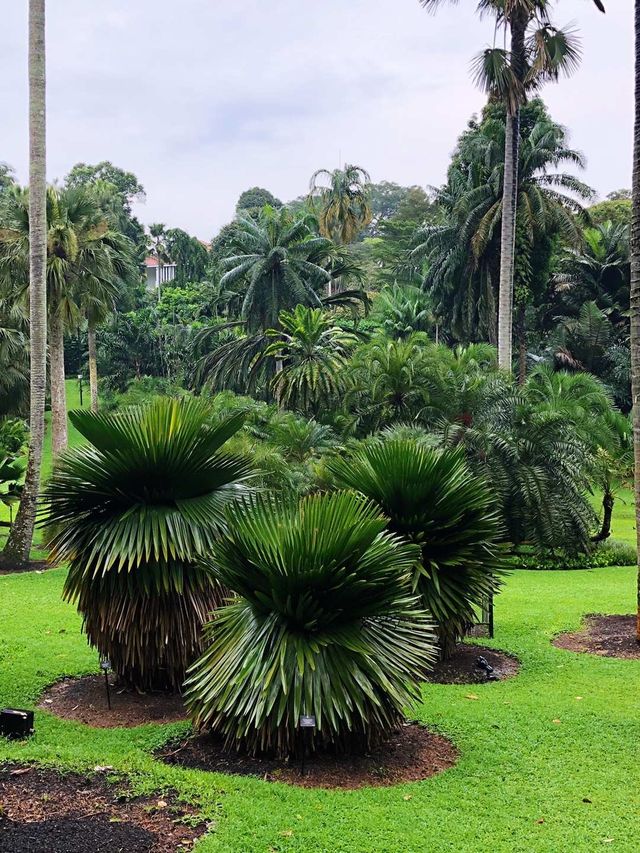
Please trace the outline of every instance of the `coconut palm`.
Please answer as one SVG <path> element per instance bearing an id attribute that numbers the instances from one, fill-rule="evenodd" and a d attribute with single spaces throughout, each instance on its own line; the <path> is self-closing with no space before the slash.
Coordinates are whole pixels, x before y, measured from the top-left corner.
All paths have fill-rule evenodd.
<path id="1" fill-rule="evenodd" d="M 419 699 L 419 685 L 433 660 L 435 639 L 428 617 L 410 589 L 410 572 L 419 554 L 418 548 L 385 531 L 386 518 L 372 505 L 354 493 L 338 492 L 278 505 L 264 497 L 228 510 L 228 534 L 213 544 L 209 567 L 221 583 L 237 594 L 237 600 L 215 612 L 207 631 L 208 648 L 191 669 L 186 684 L 186 702 L 196 726 L 222 734 L 228 749 L 246 748 L 250 753 L 271 752 L 287 757 L 300 750 L 299 720 L 303 714 L 316 717 L 310 747 L 365 748 L 386 737 L 402 720 L 405 709 Z"/>
<path id="2" fill-rule="evenodd" d="M 277 402 L 283 407 L 297 410 L 306 415 L 318 416 L 323 406 L 334 407 L 342 395 L 345 385 L 345 370 L 349 351 L 358 341 L 357 336 L 334 325 L 329 317 L 320 310 L 299 305 L 291 312 L 281 312 L 279 329 L 266 331 L 271 342 L 265 350 L 263 357 L 276 359 L 280 366 L 270 384 Z"/>
<path id="3" fill-rule="evenodd" d="M 370 179 L 368 172 L 360 166 L 346 164 L 344 168 L 332 170 L 320 169 L 313 174 L 310 183 L 309 201 L 312 209 L 317 212 L 320 234 L 339 245 L 346 245 L 353 242 L 361 231 L 368 225 L 372 217 L 368 186 Z"/>
<path id="4" fill-rule="evenodd" d="M 0 416 L 11 414 L 26 414 L 28 410 L 29 392 L 29 349 L 28 320 L 22 303 L 9 300 L 0 300 Z"/>
<path id="5" fill-rule="evenodd" d="M 504 144 L 504 171 L 502 185 L 502 207 L 500 249 L 500 271 L 498 329 L 499 364 L 502 369 L 511 370 L 512 358 L 513 301 L 519 176 L 520 110 L 530 92 L 550 80 L 557 80 L 561 73 L 570 74 L 579 64 L 579 48 L 572 30 L 561 31 L 552 25 L 549 15 L 550 0 L 480 0 L 477 5 L 478 12 L 494 14 L 496 21 L 496 38 L 502 30 L 505 43 L 509 40 L 509 49 L 495 46 L 484 51 L 475 64 L 475 75 L 478 82 L 492 97 L 500 99 L 506 105 L 506 122 Z M 434 9 L 441 4 L 442 0 L 419 0 L 424 7 Z M 594 0 L 596 6 L 603 11 L 601 0 Z"/>
<path id="6" fill-rule="evenodd" d="M 497 543 L 500 527 L 491 492 L 487 484 L 468 469 L 463 452 L 455 450 L 436 451 L 426 446 L 423 442 L 410 439 L 367 441 L 345 457 L 332 459 L 327 466 L 338 486 L 352 488 L 376 503 L 389 520 L 389 529 L 419 545 L 421 555 L 414 565 L 412 587 L 420 596 L 424 606 L 436 620 L 441 654 L 447 657 L 475 619 L 474 610 L 499 589 L 500 560 Z"/>
<path id="7" fill-rule="evenodd" d="M 46 176 L 46 75 L 45 0 L 29 0 L 28 56 L 29 76 L 29 181 L 31 189 L 29 200 L 29 239 L 28 250 L 30 337 L 30 444 L 28 465 L 18 513 L 3 552 L 3 561 L 10 563 L 28 562 L 33 536 L 37 500 L 40 488 L 40 476 L 44 437 L 44 416 L 46 384 L 47 322 L 46 268 L 47 264 Z"/>
<path id="8" fill-rule="evenodd" d="M 50 534 L 51 559 L 70 562 L 63 597 L 77 604 L 90 643 L 106 656 L 120 679 L 140 689 L 156 687 L 179 689 L 187 666 L 201 650 L 200 630 L 211 609 L 222 601 L 222 592 L 209 567 L 197 562 L 224 526 L 223 510 L 242 493 L 249 470 L 246 462 L 225 452 L 223 445 L 244 423 L 241 413 L 212 423 L 209 404 L 199 399 L 156 398 L 152 404 L 108 414 L 81 410 L 70 413 L 71 422 L 88 443 L 63 454 L 43 496 L 44 524 Z"/>

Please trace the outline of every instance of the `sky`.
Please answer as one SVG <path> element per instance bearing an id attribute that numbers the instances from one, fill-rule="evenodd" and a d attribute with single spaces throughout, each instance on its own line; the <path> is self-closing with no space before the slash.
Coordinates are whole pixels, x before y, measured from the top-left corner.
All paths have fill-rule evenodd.
<path id="1" fill-rule="evenodd" d="M 306 193 L 312 172 L 349 162 L 366 167 L 374 181 L 389 180 L 403 184 L 438 185 L 443 182 L 451 153 L 470 116 L 481 109 L 485 98 L 471 82 L 470 62 L 493 38 L 491 23 L 474 17 L 475 0 L 461 0 L 456 7 L 443 4 L 435 15 L 426 13 L 417 0 L 146 0 L 49 0 L 47 27 L 48 117 L 48 179 L 61 179 L 76 162 L 96 163 L 106 159 L 136 174 L 146 191 L 146 201 L 135 208 L 143 223 L 162 222 L 208 240 L 231 218 L 241 191 L 258 184 L 285 201 Z M 582 67 L 572 78 L 544 88 L 543 95 L 555 120 L 570 128 L 572 145 L 585 153 L 589 165 L 582 177 L 602 195 L 631 184 L 633 85 L 633 0 L 606 0 L 607 16 L 598 13 L 590 0 L 559 0 L 554 18 L 560 26 L 574 22 L 582 35 Z M 0 160 L 12 165 L 23 183 L 27 175 L 27 0 L 4 3 L 0 36 Z"/>

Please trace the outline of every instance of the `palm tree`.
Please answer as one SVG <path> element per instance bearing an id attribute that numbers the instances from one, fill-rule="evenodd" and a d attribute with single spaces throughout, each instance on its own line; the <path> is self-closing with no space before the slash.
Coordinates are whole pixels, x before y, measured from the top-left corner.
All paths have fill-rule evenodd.
<path id="1" fill-rule="evenodd" d="M 196 398 L 177 400 L 160 396 L 151 404 L 106 414 L 80 410 L 69 414 L 73 424 L 88 442 L 63 454 L 44 492 L 44 523 L 50 534 L 51 559 L 70 562 L 64 589 L 64 598 L 77 604 L 89 642 L 108 658 L 120 679 L 140 689 L 157 687 L 180 689 L 186 668 L 201 650 L 200 628 L 214 606 L 222 602 L 223 594 L 210 570 L 198 562 L 224 526 L 223 510 L 246 490 L 244 482 L 250 474 L 247 461 L 226 452 L 224 445 L 241 427 L 245 417 L 239 412 L 215 422 L 207 402 Z"/>
<path id="2" fill-rule="evenodd" d="M 166 263 L 170 261 L 167 242 L 168 236 L 164 223 L 154 223 L 149 226 L 149 233 L 147 241 L 147 249 L 152 257 L 155 258 L 158 267 L 157 290 L 157 296 L 160 297 L 162 288 L 163 268 Z"/>
<path id="3" fill-rule="evenodd" d="M 638 402 L 640 398 L 640 0 L 635 1 L 635 117 L 633 172 L 633 208 L 631 232 L 631 297 L 630 301 L 631 333 L 631 366 L 633 409 L 633 438 L 635 465 L 635 476 L 634 481 L 636 524 L 638 555 L 638 604 L 637 639 L 640 644 L 640 406 Z"/>
<path id="4" fill-rule="evenodd" d="M 220 282 L 221 288 L 230 288 L 236 285 L 246 287 L 240 315 L 250 333 L 277 327 L 280 311 L 293 309 L 297 303 L 320 308 L 321 300 L 317 290 L 331 278 L 321 264 L 331 251 L 330 241 L 323 237 L 317 237 L 310 231 L 307 216 L 295 217 L 285 208 L 277 209 L 266 206 L 260 213 L 256 222 L 249 218 L 239 218 L 232 240 L 232 253 L 221 262 L 226 271 Z"/>
<path id="5" fill-rule="evenodd" d="M 44 416 L 46 384 L 47 320 L 47 292 L 46 283 L 47 261 L 46 176 L 46 75 L 45 0 L 29 0 L 28 56 L 29 70 L 29 179 L 31 191 L 29 197 L 29 250 L 30 376 L 30 444 L 28 465 L 18 513 L 3 552 L 3 561 L 9 563 L 23 563 L 28 561 L 33 535 L 37 500 L 40 488 L 40 476 L 44 436 Z"/>
<path id="6" fill-rule="evenodd" d="M 488 106 L 480 124 L 474 124 L 461 138 L 448 174 L 447 184 L 439 191 L 439 201 L 449 217 L 445 225 L 423 227 L 413 253 L 414 257 L 427 259 L 428 266 L 424 284 L 431 293 L 437 313 L 447 322 L 454 337 L 463 341 L 484 340 L 498 344 L 496 316 L 499 299 L 500 237 L 503 214 L 503 197 L 505 113 L 494 106 Z M 518 190 L 518 260 L 516 281 L 521 307 L 534 287 L 539 273 L 532 265 L 531 258 L 549 258 L 551 239 L 559 234 L 569 243 L 580 245 L 583 236 L 576 218 L 584 214 L 579 200 L 591 198 L 593 191 L 572 174 L 564 171 L 566 165 L 584 167 L 584 156 L 567 145 L 566 131 L 550 119 L 542 103 L 535 99 L 523 109 L 522 143 L 519 149 Z"/>
<path id="7" fill-rule="evenodd" d="M 393 439 L 364 442 L 346 457 L 331 459 L 327 466 L 338 486 L 360 492 L 375 503 L 389 520 L 389 530 L 420 546 L 420 556 L 413 569 L 413 590 L 419 594 L 424 607 L 436 620 L 441 654 L 448 657 L 474 620 L 474 609 L 499 589 L 500 560 L 497 545 L 500 529 L 498 516 L 493 505 L 492 489 L 481 479 L 470 472 L 462 452 L 455 450 L 436 451 L 413 439 Z"/>
<path id="8" fill-rule="evenodd" d="M 349 351 L 358 341 L 357 336 L 332 324 L 331 319 L 320 310 L 299 305 L 291 312 L 281 312 L 279 329 L 267 331 L 267 335 L 271 342 L 264 352 L 263 358 L 274 358 L 282 365 L 271 381 L 271 387 L 278 402 L 281 406 L 299 411 L 304 414 L 317 417 L 325 406 L 330 408 L 338 403 L 345 386 L 345 370 Z"/>
<path id="9" fill-rule="evenodd" d="M 435 657 L 434 636 L 429 617 L 410 588 L 410 574 L 420 550 L 385 530 L 386 519 L 373 504 L 350 492 L 336 492 L 278 504 L 267 497 L 243 503 L 227 513 L 229 534 L 213 545 L 211 558 L 207 563 L 215 577 L 237 597 L 216 612 L 206 629 L 207 649 L 188 673 L 186 701 L 196 727 L 220 733 L 228 750 L 247 749 L 251 754 L 273 752 L 284 758 L 300 753 L 300 716 L 309 715 L 316 717 L 309 748 L 365 749 L 387 737 L 403 721 L 405 710 L 420 697 L 419 687 Z"/>
<path id="10" fill-rule="evenodd" d="M 47 233 L 47 255 L 46 270 L 53 453 L 56 457 L 67 445 L 67 416 L 64 357 L 64 330 L 76 327 L 82 318 L 81 304 L 89 292 L 116 288 L 129 266 L 129 240 L 111 231 L 96 199 L 90 190 L 81 188 L 63 189 L 49 186 L 46 199 Z M 29 190 L 16 188 L 7 192 L 3 205 L 3 227 L 0 237 L 0 275 L 19 291 L 26 292 L 26 259 L 29 253 L 30 233 Z"/>
<path id="11" fill-rule="evenodd" d="M 310 183 L 309 199 L 312 209 L 317 211 L 320 233 L 325 237 L 340 245 L 346 245 L 354 241 L 358 234 L 370 223 L 372 216 L 368 187 L 370 176 L 366 170 L 358 166 L 346 164 L 344 168 L 332 170 L 320 169 L 313 174 Z"/>
<path id="12" fill-rule="evenodd" d="M 520 128 L 520 109 L 526 101 L 527 93 L 538 88 L 549 80 L 557 80 L 561 72 L 569 74 L 576 68 L 579 60 L 579 49 L 571 31 L 560 31 L 549 21 L 549 0 L 480 0 L 476 7 L 480 13 L 492 12 L 496 19 L 496 37 L 502 29 L 505 41 L 510 40 L 509 51 L 504 47 L 491 47 L 479 56 L 475 64 L 475 75 L 478 82 L 492 97 L 500 99 L 506 106 L 500 249 L 500 272 L 498 326 L 498 342 L 499 364 L 502 369 L 512 370 L 513 304 L 516 239 L 516 221 L 518 205 Z M 419 0 L 424 7 L 434 9 L 441 4 L 442 0 Z M 604 12 L 600 0 L 594 0 L 595 5 Z"/>

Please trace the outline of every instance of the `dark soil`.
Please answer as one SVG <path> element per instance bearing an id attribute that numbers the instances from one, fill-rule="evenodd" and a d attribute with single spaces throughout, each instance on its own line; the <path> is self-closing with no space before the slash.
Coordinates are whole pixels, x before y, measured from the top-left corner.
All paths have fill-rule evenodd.
<path id="1" fill-rule="evenodd" d="M 10 563 L 5 562 L 0 559 L 0 575 L 6 575 L 29 572 L 40 572 L 57 567 L 45 560 L 35 561 L 27 561 L 19 563 Z"/>
<path id="2" fill-rule="evenodd" d="M 629 659 L 640 659 L 640 646 L 636 638 L 636 615 L 590 615 L 585 618 L 584 626 L 581 631 L 573 633 L 565 633 L 554 638 L 553 643 L 556 647 L 575 652 L 596 654 L 602 656 Z"/>
<path id="3" fill-rule="evenodd" d="M 108 707 L 104 675 L 95 675 L 81 678 L 67 678 L 52 685 L 44 692 L 38 707 L 54 714 L 59 717 L 81 722 L 98 728 L 121 727 L 132 727 L 149 723 L 162 724 L 184 720 L 187 716 L 181 695 L 173 693 L 152 692 L 141 694 L 129 689 L 116 686 L 110 674 L 111 711 Z"/>
<path id="4" fill-rule="evenodd" d="M 445 661 L 438 662 L 428 677 L 428 682 L 444 684 L 472 684 L 483 683 L 488 680 L 486 671 L 476 665 L 479 657 L 483 657 L 493 669 L 491 680 L 497 681 L 512 677 L 518 673 L 520 666 L 519 662 L 516 658 L 505 653 L 481 646 L 461 643 L 457 646 L 453 655 Z"/>
<path id="5" fill-rule="evenodd" d="M 241 753 L 228 753 L 223 751 L 221 739 L 213 735 L 202 735 L 189 738 L 181 743 L 168 746 L 156 756 L 167 763 L 196 769 L 233 775 L 256 776 L 268 782 L 278 781 L 307 788 L 348 789 L 389 786 L 402 783 L 421 781 L 449 768 L 456 763 L 459 755 L 458 751 L 448 739 L 416 724 L 406 724 L 385 743 L 366 754 L 318 754 L 306 760 L 303 775 L 301 763 L 267 758 L 253 758 Z"/>
<path id="6" fill-rule="evenodd" d="M 166 795 L 160 798 L 131 797 L 118 786 L 112 786 L 101 776 L 84 777 L 76 774 L 61 775 L 57 771 L 0 766 L 0 853 L 126 853 L 176 853 L 190 850 L 196 838 L 207 829 L 202 823 L 194 827 L 194 812 Z"/>

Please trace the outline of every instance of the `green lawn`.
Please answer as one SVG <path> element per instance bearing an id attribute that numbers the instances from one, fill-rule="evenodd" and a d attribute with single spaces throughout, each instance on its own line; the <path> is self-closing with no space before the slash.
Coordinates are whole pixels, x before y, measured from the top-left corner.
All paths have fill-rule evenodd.
<path id="1" fill-rule="evenodd" d="M 631 567 L 573 572 L 515 572 L 497 602 L 495 646 L 517 654 L 523 663 L 521 673 L 511 681 L 474 687 L 472 692 L 465 686 L 425 685 L 422 704 L 414 710 L 415 717 L 450 736 L 462 751 L 458 766 L 424 783 L 352 792 L 311 791 L 250 779 L 168 767 L 151 759 L 151 750 L 185 730 L 185 725 L 147 726 L 135 729 L 95 730 L 38 712 L 34 739 L 13 744 L 0 740 L 0 760 L 34 761 L 66 768 L 92 769 L 95 765 L 109 765 L 133 778 L 136 788 L 148 791 L 170 786 L 201 807 L 212 828 L 196 851 L 343 853 L 553 853 L 600 850 L 637 851 L 640 831 L 640 701 L 640 662 L 605 659 L 557 650 L 549 641 L 556 632 L 577 627 L 583 614 L 591 612 L 630 613 L 635 604 L 635 572 Z M 97 670 L 97 656 L 87 647 L 76 612 L 60 600 L 64 568 L 44 573 L 0 577 L 0 706 L 33 707 L 43 687 L 63 675 L 78 675 Z M 634 542 L 633 506 L 628 493 L 615 503 L 614 537 Z M 77 405 L 77 383 L 69 383 L 71 406 Z M 44 468 L 50 471 L 50 450 Z"/>
<path id="2" fill-rule="evenodd" d="M 580 572 L 515 572 L 497 604 L 495 646 L 517 653 L 522 661 L 522 672 L 511 681 L 474 688 L 475 701 L 464 686 L 427 685 L 416 717 L 450 736 L 462 751 L 458 766 L 426 782 L 385 789 L 344 792 L 310 791 L 255 780 L 166 767 L 151 759 L 151 750 L 183 729 L 181 725 L 147 726 L 132 730 L 94 730 L 37 713 L 35 738 L 25 743 L 0 743 L 0 758 L 82 768 L 107 765 L 133 775 L 141 790 L 173 785 L 182 795 L 199 803 L 213 822 L 212 831 L 197 849 L 204 851 L 340 851 L 359 852 L 459 851 L 549 851 L 637 850 L 640 830 L 640 789 L 637 783 L 640 754 L 640 662 L 596 658 L 554 649 L 549 640 L 555 632 L 577 627 L 583 614 L 596 611 L 628 613 L 634 606 L 634 570 L 625 568 Z M 0 705 L 32 706 L 45 685 L 65 674 L 82 674 L 96 669 L 96 656 L 86 647 L 75 611 L 60 600 L 64 569 L 45 573 L 0 577 Z"/>

